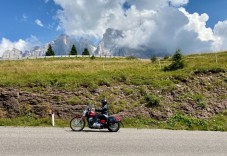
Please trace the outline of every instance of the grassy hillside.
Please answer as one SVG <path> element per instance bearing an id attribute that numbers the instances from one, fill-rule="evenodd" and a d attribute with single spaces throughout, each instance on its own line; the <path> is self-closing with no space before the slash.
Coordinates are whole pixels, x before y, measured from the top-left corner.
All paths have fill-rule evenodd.
<path id="1" fill-rule="evenodd" d="M 141 127 L 181 129 L 227 130 L 227 116 L 226 112 L 227 106 L 227 52 L 218 53 L 195 55 L 189 55 L 184 57 L 186 67 L 180 70 L 168 72 L 165 72 L 161 69 L 171 63 L 171 59 L 163 59 L 159 61 L 153 62 L 149 60 L 143 60 L 128 58 L 124 59 L 108 58 L 96 58 L 92 60 L 89 58 L 58 58 L 29 60 L 7 61 L 0 61 L 0 93 L 4 95 L 13 89 L 19 90 L 19 94 L 24 98 L 14 97 L 18 104 L 19 110 L 13 112 L 8 110 L 0 102 L 0 117 L 21 117 L 16 120 L 28 121 L 23 117 L 33 113 L 36 119 L 40 114 L 34 111 L 35 105 L 42 105 L 42 108 L 54 107 L 58 112 L 58 117 L 61 119 L 68 118 L 78 109 L 84 104 L 94 104 L 98 105 L 101 98 L 106 97 L 110 104 L 110 112 L 125 117 L 124 122 L 126 126 L 133 127 Z M 1 119 L 0 125 L 10 125 L 10 121 Z M 38 102 L 34 102 L 34 100 L 23 100 L 28 98 L 23 96 L 31 95 Z M 36 125 L 34 120 L 31 120 L 33 124 L 27 125 Z M 47 117 L 45 110 L 43 117 Z"/>
<path id="2" fill-rule="evenodd" d="M 163 87 L 170 86 L 173 82 L 168 78 L 179 76 L 177 77 L 187 78 L 196 71 L 201 72 L 220 70 L 227 70 L 227 52 L 223 53 L 211 54 L 194 55 L 186 56 L 185 60 L 187 67 L 182 70 L 171 72 L 163 72 L 160 68 L 170 63 L 170 60 L 162 60 L 160 62 L 151 63 L 151 61 L 147 61 L 132 59 L 98 59 L 92 60 L 88 58 L 77 58 L 47 59 L 12 61 L 0 61 L 0 86 L 18 86 L 22 87 L 47 86 L 68 89 L 73 89 L 82 86 L 95 87 L 103 84 L 110 85 L 116 85 L 120 83 L 124 83 L 128 85 L 150 85 L 154 87 Z M 219 61 L 216 64 L 216 55 Z"/>

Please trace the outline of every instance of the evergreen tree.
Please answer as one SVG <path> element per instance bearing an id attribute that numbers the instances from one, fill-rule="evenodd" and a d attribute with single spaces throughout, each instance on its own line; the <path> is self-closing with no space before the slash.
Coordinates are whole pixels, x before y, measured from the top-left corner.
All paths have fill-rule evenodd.
<path id="1" fill-rule="evenodd" d="M 77 51 L 75 45 L 73 45 L 71 50 L 69 54 L 70 55 L 77 55 Z"/>
<path id="2" fill-rule="evenodd" d="M 149 59 L 153 62 L 156 62 L 157 61 L 157 57 L 155 56 L 153 56 Z"/>
<path id="3" fill-rule="evenodd" d="M 55 53 L 52 49 L 52 47 L 49 43 L 48 51 L 47 49 L 46 56 L 54 56 L 55 54 Z"/>
<path id="4" fill-rule="evenodd" d="M 164 71 L 170 71 L 184 68 L 185 66 L 185 64 L 183 58 L 183 54 L 182 56 L 181 51 L 179 48 L 175 53 L 172 58 L 172 63 L 168 66 L 164 68 Z"/>
<path id="5" fill-rule="evenodd" d="M 85 48 L 82 54 L 83 55 L 90 55 L 89 50 L 86 48 Z"/>

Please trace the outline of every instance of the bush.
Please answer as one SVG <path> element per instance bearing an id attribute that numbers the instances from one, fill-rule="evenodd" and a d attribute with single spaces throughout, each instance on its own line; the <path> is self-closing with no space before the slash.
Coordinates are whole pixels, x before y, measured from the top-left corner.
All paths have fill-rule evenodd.
<path id="1" fill-rule="evenodd" d="M 95 56 L 93 54 L 90 59 L 93 60 L 95 59 Z"/>
<path id="2" fill-rule="evenodd" d="M 164 67 L 164 71 L 171 71 L 181 69 L 185 67 L 185 63 L 184 63 L 182 54 L 181 53 L 180 49 L 178 49 L 175 53 L 172 58 L 172 63 L 168 66 Z"/>
<path id="3" fill-rule="evenodd" d="M 129 60 L 137 60 L 138 58 L 134 56 L 127 56 L 126 59 Z"/>
<path id="4" fill-rule="evenodd" d="M 160 99 L 157 97 L 153 95 L 146 94 L 145 97 L 144 97 L 147 104 L 145 105 L 148 107 L 153 107 L 161 105 L 160 104 Z"/>
<path id="5" fill-rule="evenodd" d="M 216 68 L 212 68 L 208 69 L 202 68 L 196 69 L 194 72 L 194 74 L 198 75 L 199 74 L 207 74 L 211 73 L 214 74 L 221 73 L 225 73 L 225 69 L 218 67 Z"/>
<path id="6" fill-rule="evenodd" d="M 165 60 L 169 59 L 169 56 L 165 55 L 167 56 L 164 56 L 163 60 Z"/>
<path id="7" fill-rule="evenodd" d="M 132 89 L 128 88 L 123 88 L 123 90 L 124 94 L 128 96 L 129 95 L 133 94 L 134 91 Z"/>
<path id="8" fill-rule="evenodd" d="M 104 79 L 100 79 L 98 82 L 98 85 L 101 86 L 106 86 L 110 87 L 110 83 L 111 84 L 108 80 Z"/>
<path id="9" fill-rule="evenodd" d="M 175 129 L 204 129 L 204 130 L 208 129 L 208 122 L 205 120 L 195 118 L 187 116 L 181 115 L 182 114 L 177 114 L 175 115 L 168 120 L 167 122 L 170 127 L 168 128 Z"/>
<path id="10" fill-rule="evenodd" d="M 203 96 L 199 94 L 196 94 L 192 96 L 192 99 L 197 103 L 197 107 L 202 108 L 200 109 L 204 109 L 208 107 L 207 106 L 205 102 L 204 101 L 204 97 Z"/>
<path id="11" fill-rule="evenodd" d="M 150 58 L 151 62 L 156 62 L 157 60 L 157 58 L 158 57 L 154 56 Z"/>
<path id="12" fill-rule="evenodd" d="M 79 105 L 83 104 L 83 101 L 77 97 L 73 97 L 71 98 L 66 101 L 68 103 L 66 104 L 75 105 Z"/>

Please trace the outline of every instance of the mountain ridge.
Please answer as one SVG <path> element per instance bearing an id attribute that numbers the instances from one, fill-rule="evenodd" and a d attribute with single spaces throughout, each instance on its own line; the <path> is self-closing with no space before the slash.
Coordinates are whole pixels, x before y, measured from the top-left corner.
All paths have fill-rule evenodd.
<path id="1" fill-rule="evenodd" d="M 72 47 L 72 45 L 75 45 L 79 56 L 80 55 L 81 55 L 85 48 L 89 48 L 88 49 L 91 55 L 100 56 L 122 56 L 124 57 L 131 56 L 139 58 L 150 58 L 154 56 L 161 56 L 163 57 L 171 54 L 166 51 L 167 50 L 161 49 L 156 49 L 148 48 L 148 47 L 144 45 L 140 45 L 139 47 L 132 47 L 125 45 L 121 42 L 124 42 L 124 35 L 123 31 L 115 29 L 109 28 L 108 28 L 103 35 L 102 39 L 100 40 L 99 41 L 97 45 L 95 45 L 94 41 L 90 38 L 86 36 L 84 36 L 77 38 L 74 36 L 70 36 L 65 34 L 61 34 L 58 36 L 52 41 L 48 43 L 43 46 L 36 46 L 31 49 L 32 50 L 27 50 L 19 53 L 15 53 L 15 49 L 10 50 L 6 50 L 3 54 L 2 58 L 5 59 L 12 59 L 26 57 L 34 57 L 45 56 L 49 43 L 50 44 L 55 53 L 55 55 L 69 55 L 69 53 Z M 21 50 L 16 50 L 19 51 Z"/>

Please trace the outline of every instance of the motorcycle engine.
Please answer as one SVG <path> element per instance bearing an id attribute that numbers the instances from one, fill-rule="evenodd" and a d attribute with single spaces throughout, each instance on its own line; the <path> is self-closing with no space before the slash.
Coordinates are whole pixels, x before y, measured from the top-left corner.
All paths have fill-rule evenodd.
<path id="1" fill-rule="evenodd" d="M 93 125 L 94 121 L 93 122 L 93 117 L 90 117 L 89 120 L 89 124 L 92 125 Z"/>

